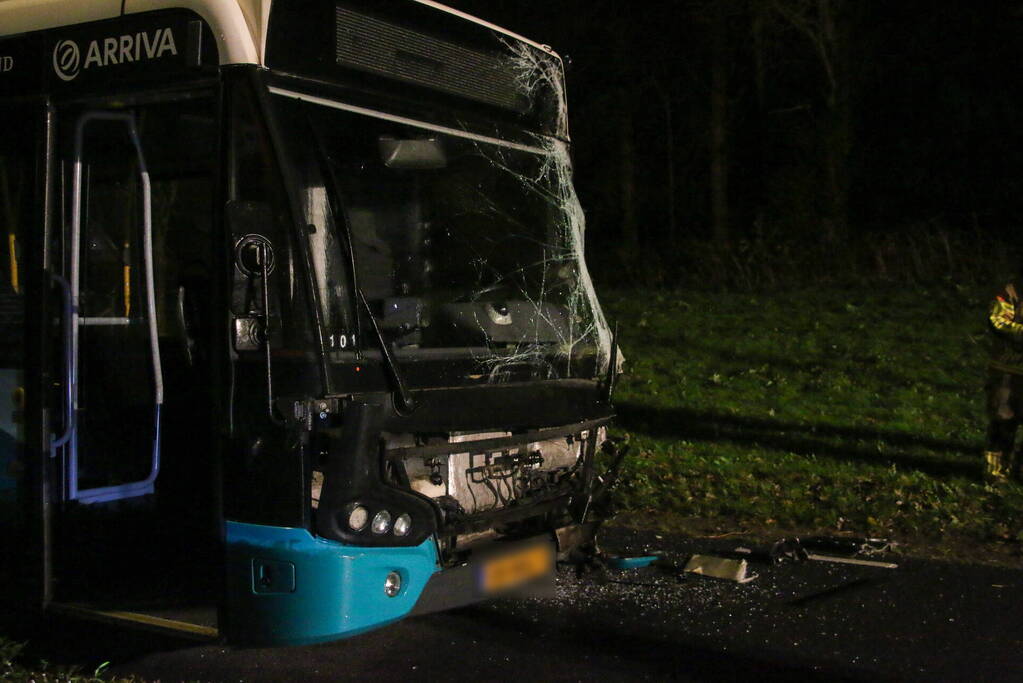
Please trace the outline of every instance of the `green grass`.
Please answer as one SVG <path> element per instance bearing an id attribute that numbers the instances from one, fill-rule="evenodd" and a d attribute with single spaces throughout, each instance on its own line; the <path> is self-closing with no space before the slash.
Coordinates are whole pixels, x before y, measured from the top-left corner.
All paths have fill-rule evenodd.
<path id="1" fill-rule="evenodd" d="M 1017 555 L 1023 536 L 1023 486 L 985 486 L 980 475 L 986 425 L 983 390 L 988 352 L 984 321 L 988 292 L 951 287 L 928 289 L 905 287 L 886 291 L 810 290 L 757 295 L 737 293 L 612 291 L 602 297 L 608 317 L 617 321 L 628 374 L 621 379 L 616 393 L 618 434 L 628 434 L 632 449 L 620 490 L 622 504 L 634 513 L 653 511 L 676 520 L 709 520 L 721 531 L 754 529 L 884 535 L 941 552 L 962 543 L 994 544 Z"/>
<path id="2" fill-rule="evenodd" d="M 103 674 L 108 664 L 103 664 L 90 673 L 83 673 L 80 667 L 54 665 L 48 662 L 32 660 L 23 656 L 25 644 L 0 636 L 0 681 L 32 683 L 100 683 L 106 681 L 113 681 L 131 683 L 135 678 L 126 679 L 120 678 L 112 679 Z"/>

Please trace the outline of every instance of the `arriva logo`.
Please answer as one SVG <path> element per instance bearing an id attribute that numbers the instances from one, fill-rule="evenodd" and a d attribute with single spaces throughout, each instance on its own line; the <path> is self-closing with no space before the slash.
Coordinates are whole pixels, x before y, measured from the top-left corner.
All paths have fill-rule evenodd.
<path id="1" fill-rule="evenodd" d="M 79 71 L 80 65 L 80 53 L 78 45 L 74 41 L 68 40 L 62 40 L 55 46 L 53 54 L 53 64 L 55 71 L 60 78 L 65 81 L 70 81 L 76 77 Z"/>
<path id="2" fill-rule="evenodd" d="M 53 53 L 53 67 L 58 77 L 67 82 L 73 80 L 82 70 L 94 67 L 102 67 L 159 58 L 167 54 L 178 55 L 173 34 L 170 28 L 162 28 L 151 32 L 142 32 L 94 40 L 89 43 L 83 64 L 78 44 L 71 40 L 62 40 L 55 45 Z"/>

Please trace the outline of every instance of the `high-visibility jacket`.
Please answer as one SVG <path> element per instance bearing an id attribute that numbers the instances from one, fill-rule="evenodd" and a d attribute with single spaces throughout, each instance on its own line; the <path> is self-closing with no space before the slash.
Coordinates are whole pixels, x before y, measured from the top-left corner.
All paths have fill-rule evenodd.
<path id="1" fill-rule="evenodd" d="M 1010 281 L 994 299 L 989 314 L 989 323 L 994 333 L 994 341 L 990 365 L 991 369 L 1017 374 L 1023 374 L 1023 300 L 1021 300 L 1015 283 Z"/>

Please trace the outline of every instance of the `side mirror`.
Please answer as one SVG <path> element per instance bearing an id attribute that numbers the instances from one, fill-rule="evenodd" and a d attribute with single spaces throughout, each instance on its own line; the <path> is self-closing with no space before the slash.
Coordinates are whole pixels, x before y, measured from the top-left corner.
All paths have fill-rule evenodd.
<path id="1" fill-rule="evenodd" d="M 263 267 L 258 261 L 259 244 L 271 245 L 270 235 L 275 233 L 273 210 L 268 203 L 251 201 L 231 201 L 226 204 L 225 213 L 228 227 L 235 246 L 235 265 L 242 274 L 251 277 L 260 275 Z M 271 258 L 270 268 L 272 271 L 273 264 Z"/>
<path id="2" fill-rule="evenodd" d="M 259 351 L 267 341 L 268 316 L 266 309 L 268 302 L 267 284 L 263 279 L 264 265 L 267 275 L 274 270 L 275 263 L 273 246 L 268 236 L 274 233 L 274 217 L 270 205 L 264 202 L 242 201 L 227 202 L 225 216 L 234 246 L 234 273 L 232 290 L 232 311 L 234 315 L 233 337 L 235 351 Z"/>

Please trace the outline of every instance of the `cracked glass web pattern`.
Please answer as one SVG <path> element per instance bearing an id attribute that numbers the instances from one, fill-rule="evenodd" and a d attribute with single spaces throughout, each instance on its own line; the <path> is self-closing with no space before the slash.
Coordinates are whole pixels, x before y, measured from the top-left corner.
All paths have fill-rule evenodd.
<path id="1" fill-rule="evenodd" d="M 472 357 L 492 382 L 504 381 L 510 368 L 528 367 L 533 379 L 593 377 L 606 371 L 611 339 L 583 258 L 585 219 L 572 183 L 562 69 L 557 59 L 528 46 L 508 42 L 506 61 L 520 96 L 532 98 L 550 114 L 547 128 L 555 134 L 526 133 L 520 128 L 493 124 L 482 133 L 478 124 L 457 129 L 379 111 L 299 97 L 277 96 L 278 107 L 292 131 L 309 130 L 309 138 L 292 142 L 304 186 L 305 214 L 319 249 L 343 250 L 350 243 L 351 256 L 314 254 L 313 267 L 334 360 L 343 361 L 353 348 L 373 349 L 354 303 L 360 290 L 385 339 L 399 360 L 443 356 Z M 345 269 L 354 260 L 354 278 Z"/>

